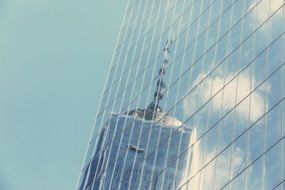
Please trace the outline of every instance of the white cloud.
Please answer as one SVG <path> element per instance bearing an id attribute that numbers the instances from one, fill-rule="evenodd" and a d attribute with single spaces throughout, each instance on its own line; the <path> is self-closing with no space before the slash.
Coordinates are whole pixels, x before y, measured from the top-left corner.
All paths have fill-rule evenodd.
<path id="1" fill-rule="evenodd" d="M 283 5 L 283 0 L 263 0 L 257 5 L 255 9 L 252 10 L 254 11 L 253 18 L 254 20 L 260 23 L 265 21 L 269 16 L 270 15 Z M 251 9 L 257 4 L 259 0 L 254 0 L 249 9 Z M 277 12 L 277 13 L 281 18 L 282 14 L 282 11 Z"/>
<path id="2" fill-rule="evenodd" d="M 202 184 L 200 184 L 201 189 L 207 189 L 207 187 L 211 187 L 213 184 L 213 182 L 218 189 L 224 185 L 230 178 L 235 177 L 231 175 L 236 175 L 241 169 L 245 167 L 245 153 L 238 147 L 237 147 L 233 150 L 232 155 L 223 155 L 223 154 L 218 157 L 216 163 L 213 160 L 213 164 L 208 165 L 208 166 L 203 175 L 203 180 Z M 216 154 L 212 153 L 210 153 L 206 156 L 210 158 L 206 159 L 206 160 L 210 160 Z M 231 169 L 230 167 L 231 164 Z"/>
<path id="3" fill-rule="evenodd" d="M 230 154 L 223 154 L 219 155 L 217 159 L 210 162 L 217 153 L 216 151 L 210 152 L 206 151 L 203 155 L 199 147 L 196 151 L 193 152 L 194 157 L 192 161 L 192 165 L 194 165 L 193 170 L 191 172 L 190 176 L 196 175 L 188 184 L 193 190 L 205 189 L 209 189 L 213 188 L 214 183 L 215 185 L 214 189 L 219 189 L 227 182 L 246 166 L 246 161 L 245 152 L 238 147 L 234 148 Z M 204 168 L 201 173 L 195 175 L 199 170 L 202 166 L 202 163 L 200 162 L 202 154 L 204 157 L 204 161 L 203 166 L 209 162 L 211 163 Z M 249 169 L 249 174 L 253 173 Z M 187 185 L 185 185 L 185 190 L 187 189 Z M 232 189 L 238 189 L 237 187 Z"/>
<path id="4" fill-rule="evenodd" d="M 202 82 L 196 90 L 196 91 L 185 98 L 183 105 L 184 111 L 186 115 L 191 115 L 196 110 L 211 97 L 215 95 L 211 102 L 211 107 L 217 114 L 221 109 L 222 106 L 224 110 L 228 110 L 234 107 L 234 106 L 245 98 L 256 85 L 256 81 L 254 77 L 247 74 L 241 74 L 232 81 L 223 89 L 223 86 L 235 76 L 235 73 L 231 73 L 226 76 L 221 75 L 214 77 L 208 77 L 208 79 Z M 270 86 L 267 89 L 261 88 L 251 93 L 250 97 L 243 101 L 236 109 L 238 114 L 246 120 L 249 119 L 254 121 L 260 117 L 264 112 L 265 107 L 264 102 L 264 94 L 269 92 Z M 202 74 L 197 78 L 195 83 L 199 82 L 201 79 L 205 77 L 205 74 Z"/>

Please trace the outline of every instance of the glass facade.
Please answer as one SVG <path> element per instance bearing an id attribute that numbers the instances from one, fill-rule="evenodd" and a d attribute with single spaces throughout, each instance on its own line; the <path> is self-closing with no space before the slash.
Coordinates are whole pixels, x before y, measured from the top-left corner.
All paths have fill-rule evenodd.
<path id="1" fill-rule="evenodd" d="M 159 71 L 165 58 L 163 51 L 167 42 L 171 41 L 170 51 L 164 80 L 167 84 L 160 104 L 164 114 L 158 121 L 153 121 L 152 125 L 156 126 L 164 118 L 170 115 L 181 121 L 181 125 L 175 128 L 167 136 L 157 133 L 157 145 L 149 146 L 143 158 L 138 159 L 143 168 L 150 156 L 157 160 L 161 146 L 167 146 L 166 150 L 171 150 L 175 132 L 180 131 L 185 125 L 195 130 L 195 137 L 186 147 L 177 150 L 176 156 L 163 163 L 158 175 L 167 178 L 167 173 L 173 173 L 178 175 L 180 168 L 173 165 L 193 154 L 189 172 L 184 172 L 180 182 L 175 186 L 171 186 L 170 189 L 210 190 L 215 189 L 270 189 L 285 190 L 285 168 L 284 164 L 285 148 L 285 115 L 285 10 L 284 6 L 285 0 L 133 0 L 128 3 L 99 108 L 94 125 L 78 185 L 78 189 L 95 189 L 94 185 L 87 187 L 86 176 L 96 176 L 98 171 L 90 172 L 90 163 L 104 151 L 109 150 L 107 145 L 101 151 L 96 152 L 100 146 L 100 138 L 102 131 L 113 129 L 106 126 L 113 114 L 122 115 L 132 110 L 146 109 L 153 99 L 159 77 Z M 112 152 L 104 155 L 104 162 L 110 163 L 110 160 L 116 162 L 126 158 Z M 130 172 L 130 178 L 137 178 L 138 189 L 151 189 L 143 186 L 145 182 L 142 176 L 132 176 L 136 172 Z M 115 128 L 127 125 L 115 121 Z M 141 135 L 132 144 L 138 144 L 144 135 Z M 156 182 L 155 176 L 147 182 L 151 185 Z M 100 189 L 117 189 L 109 186 Z M 129 138 L 133 138 L 134 133 L 129 133 Z M 133 189 L 130 185 L 123 189 Z M 162 186 L 154 189 L 166 189 Z M 121 137 L 126 132 L 121 130 Z M 178 145 L 182 139 L 177 139 Z M 110 147 L 115 142 L 110 142 Z M 96 183 L 94 178 L 91 183 Z"/>
<path id="2" fill-rule="evenodd" d="M 176 160 L 178 153 L 185 150 L 191 143 L 195 141 L 195 129 L 185 126 L 178 130 L 182 123 L 168 116 L 166 122 L 158 124 L 131 116 L 112 114 L 109 120 L 100 133 L 100 137 L 98 141 L 96 150 L 92 158 L 83 174 L 83 179 L 79 189 L 152 189 L 162 189 L 164 190 L 177 188 L 179 184 L 183 182 L 192 165 L 193 160 L 197 160 L 192 151 L 182 159 Z M 167 138 L 171 133 L 171 140 L 167 143 L 163 143 L 162 140 Z M 158 146 L 157 150 L 152 155 L 153 147 Z M 169 165 L 168 170 L 164 171 L 164 165 Z M 176 122 L 168 122 L 171 120 Z"/>

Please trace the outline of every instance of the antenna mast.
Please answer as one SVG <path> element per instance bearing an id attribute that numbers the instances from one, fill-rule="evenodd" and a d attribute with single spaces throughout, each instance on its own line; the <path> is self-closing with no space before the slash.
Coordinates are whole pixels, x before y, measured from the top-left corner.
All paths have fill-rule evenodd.
<path id="1" fill-rule="evenodd" d="M 154 98 L 152 102 L 148 107 L 148 111 L 149 110 L 155 113 L 161 111 L 161 109 L 159 105 L 161 100 L 163 99 L 164 91 L 164 90 L 167 86 L 167 85 L 163 80 L 166 73 L 166 69 L 167 69 L 169 63 L 169 59 L 170 47 L 172 43 L 172 40 L 170 41 L 167 40 L 165 48 L 163 49 L 164 57 L 163 64 L 159 71 L 159 77 L 157 82 L 157 86 L 156 90 L 154 94 Z"/>

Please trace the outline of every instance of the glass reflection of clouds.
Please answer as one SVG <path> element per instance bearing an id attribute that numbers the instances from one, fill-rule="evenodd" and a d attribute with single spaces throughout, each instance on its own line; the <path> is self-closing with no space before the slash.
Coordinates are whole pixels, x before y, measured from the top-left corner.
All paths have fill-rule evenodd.
<path id="1" fill-rule="evenodd" d="M 190 164 L 186 166 L 187 171 L 178 185 L 177 189 L 285 189 L 285 168 L 284 164 L 285 144 L 284 136 L 285 132 L 284 119 L 285 109 L 285 64 L 285 15 L 284 0 L 171 0 L 167 1 L 159 0 L 136 0 L 129 2 L 122 28 L 114 54 L 112 63 L 88 149 L 83 170 L 83 174 L 94 156 L 96 145 L 101 129 L 108 120 L 110 113 L 123 113 L 140 108 L 145 108 L 153 98 L 153 93 L 156 88 L 157 74 L 160 68 L 163 57 L 162 50 L 167 40 L 173 40 L 167 73 L 164 80 L 168 84 L 161 104 L 166 113 L 165 118 L 169 115 L 174 116 L 182 122 L 181 126 L 189 126 L 196 129 L 188 146 L 183 150 L 179 150 L 177 155 L 172 161 L 184 160 L 188 155 L 192 155 Z M 157 155 L 159 146 L 167 146 L 171 141 L 173 131 L 167 136 L 157 134 L 161 144 L 152 148 L 147 156 L 151 157 Z M 178 166 L 174 167 L 170 162 L 165 162 L 160 175 L 164 177 L 170 168 L 177 170 Z M 139 184 L 143 184 L 143 178 L 136 176 Z M 107 155 L 106 162 L 111 159 Z"/>

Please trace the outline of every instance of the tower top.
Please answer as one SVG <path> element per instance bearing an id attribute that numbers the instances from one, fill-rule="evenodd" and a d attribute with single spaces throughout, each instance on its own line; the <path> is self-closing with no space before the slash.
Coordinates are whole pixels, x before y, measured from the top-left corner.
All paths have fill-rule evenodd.
<path id="1" fill-rule="evenodd" d="M 142 109 L 133 110 L 129 112 L 125 113 L 128 115 L 136 115 L 141 118 L 143 118 L 147 120 L 153 120 L 159 117 L 159 115 L 162 115 L 162 110 L 160 106 L 160 102 L 163 98 L 167 84 L 163 81 L 169 62 L 170 47 L 173 41 L 169 41 L 167 39 L 165 47 L 163 49 L 163 57 L 164 55 L 162 67 L 159 69 L 159 73 L 156 87 L 156 92 L 155 90 L 153 101 L 149 104 L 147 108 L 142 110 Z"/>
<path id="2" fill-rule="evenodd" d="M 171 41 L 166 40 L 166 45 L 163 49 L 163 51 L 164 57 L 162 66 L 159 71 L 159 76 L 158 78 L 156 90 L 154 94 L 154 98 L 153 100 L 147 108 L 148 113 L 149 112 L 152 112 L 154 116 L 155 116 L 157 112 L 161 112 L 160 102 L 163 98 L 165 92 L 164 91 L 167 86 L 167 85 L 163 80 L 166 73 L 166 70 L 168 66 L 169 62 L 170 47 L 172 43 L 172 39 Z"/>

